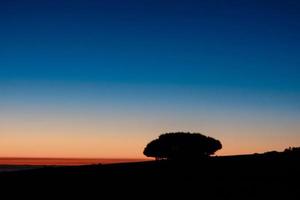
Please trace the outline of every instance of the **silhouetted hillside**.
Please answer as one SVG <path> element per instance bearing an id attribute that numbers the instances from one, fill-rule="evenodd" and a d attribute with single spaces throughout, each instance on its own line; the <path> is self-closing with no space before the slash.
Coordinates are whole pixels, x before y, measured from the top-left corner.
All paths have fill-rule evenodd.
<path id="1" fill-rule="evenodd" d="M 6 173 L 1 173 L 0 176 L 1 183 L 6 187 L 19 188 L 34 188 L 49 193 L 54 193 L 59 192 L 76 194 L 76 193 L 121 195 L 132 195 L 138 192 L 149 195 L 154 195 L 160 193 L 171 196 L 207 196 L 215 198 L 233 198 L 238 199 L 262 197 L 270 198 L 281 197 L 284 199 L 300 194 L 297 182 L 300 177 L 300 155 L 281 153 L 274 154 L 260 154 L 237 156 L 214 157 L 201 161 L 194 162 L 158 161 L 153 161 L 136 163 L 82 166 L 78 167 L 48 167 L 31 170 Z M 111 194 L 111 190 L 116 191 Z"/>

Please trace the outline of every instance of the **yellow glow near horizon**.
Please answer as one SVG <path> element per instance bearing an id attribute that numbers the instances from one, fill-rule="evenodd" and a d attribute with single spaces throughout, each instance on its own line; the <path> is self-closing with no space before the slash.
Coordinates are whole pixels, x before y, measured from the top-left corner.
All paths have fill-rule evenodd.
<path id="1" fill-rule="evenodd" d="M 136 118 L 132 117 L 124 118 L 122 117 L 113 119 L 109 117 L 103 118 L 85 118 L 73 116 L 56 117 L 47 115 L 47 117 L 43 116 L 19 117 L 4 119 L 2 118 L 0 124 L 0 145 L 1 149 L 0 153 L 0 157 L 37 157 L 78 158 L 143 158 L 143 150 L 146 144 L 164 132 L 183 131 L 199 132 L 219 139 L 223 145 L 223 149 L 216 154 L 222 155 L 245 154 L 275 150 L 281 151 L 289 146 L 299 146 L 300 140 L 299 126 L 294 123 L 282 122 L 280 124 L 264 122 L 260 123 L 256 121 L 252 123 L 248 122 L 239 121 L 235 123 L 229 120 L 217 121 L 208 120 L 203 122 L 189 120 L 185 121 L 181 119 L 160 119 Z M 293 134 L 284 134 L 284 132 L 288 132 Z"/>

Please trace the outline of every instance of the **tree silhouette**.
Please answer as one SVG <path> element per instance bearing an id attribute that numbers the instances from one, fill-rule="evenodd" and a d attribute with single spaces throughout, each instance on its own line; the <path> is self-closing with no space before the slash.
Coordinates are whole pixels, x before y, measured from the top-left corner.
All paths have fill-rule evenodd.
<path id="1" fill-rule="evenodd" d="M 300 154 L 300 147 L 290 147 L 286 149 L 285 148 L 284 153 L 291 153 L 296 154 Z"/>
<path id="2" fill-rule="evenodd" d="M 193 159 L 207 157 L 214 154 L 218 150 L 222 148 L 221 142 L 215 139 L 198 133 L 180 132 L 176 132 L 174 133 L 166 133 L 159 136 L 159 138 L 152 141 L 148 144 L 144 150 L 144 155 L 148 157 L 154 157 L 158 160 L 163 159 L 176 160 L 181 159 L 179 160 L 186 159 Z"/>

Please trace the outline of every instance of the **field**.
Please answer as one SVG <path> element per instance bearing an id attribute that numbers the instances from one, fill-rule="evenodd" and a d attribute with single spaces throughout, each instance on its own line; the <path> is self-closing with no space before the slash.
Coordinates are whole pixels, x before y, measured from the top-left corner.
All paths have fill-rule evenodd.
<path id="1" fill-rule="evenodd" d="M 190 199 L 194 197 L 206 197 L 226 199 L 265 198 L 278 198 L 285 199 L 295 197 L 300 194 L 298 181 L 300 177 L 300 159 L 299 155 L 290 155 L 280 153 L 267 155 L 262 154 L 252 155 L 220 157 L 214 157 L 199 161 L 151 161 L 131 163 L 79 166 L 52 167 L 50 166 L 36 169 L 4 173 L 0 173 L 0 180 L 7 186 L 11 185 L 14 188 L 39 188 L 40 191 L 64 194 L 79 194 L 93 195 L 97 194 L 115 196 L 123 195 L 124 197 L 139 194 L 155 196 L 155 194 L 166 195 L 170 197 L 177 197 L 181 196 Z"/>

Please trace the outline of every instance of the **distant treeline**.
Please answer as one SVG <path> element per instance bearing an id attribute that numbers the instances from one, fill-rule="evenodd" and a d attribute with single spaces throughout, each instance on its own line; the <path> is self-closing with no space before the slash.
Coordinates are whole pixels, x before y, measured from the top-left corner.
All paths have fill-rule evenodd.
<path id="1" fill-rule="evenodd" d="M 269 154 L 299 154 L 300 156 L 300 147 L 288 147 L 290 148 L 286 148 L 283 152 L 273 151 L 265 152 L 264 154 L 268 155 Z"/>

